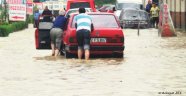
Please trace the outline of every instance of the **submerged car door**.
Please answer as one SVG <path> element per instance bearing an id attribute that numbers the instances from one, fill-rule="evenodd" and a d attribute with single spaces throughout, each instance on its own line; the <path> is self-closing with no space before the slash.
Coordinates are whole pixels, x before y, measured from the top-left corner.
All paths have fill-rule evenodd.
<path id="1" fill-rule="evenodd" d="M 38 28 L 35 30 L 35 43 L 36 49 L 51 49 L 50 42 L 50 29 L 52 28 L 53 24 L 52 22 L 46 22 L 41 19 L 40 19 Z"/>

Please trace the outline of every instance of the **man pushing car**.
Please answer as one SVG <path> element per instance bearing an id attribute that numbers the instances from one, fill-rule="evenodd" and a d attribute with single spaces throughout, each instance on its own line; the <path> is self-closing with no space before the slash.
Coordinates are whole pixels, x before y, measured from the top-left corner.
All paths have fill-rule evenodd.
<path id="1" fill-rule="evenodd" d="M 78 44 L 78 58 L 81 59 L 82 59 L 83 53 L 83 49 L 85 52 L 85 59 L 88 60 L 90 55 L 90 36 L 91 28 L 92 20 L 90 16 L 85 13 L 86 12 L 85 8 L 79 8 L 79 14 L 76 16 L 75 17 L 76 35 Z"/>

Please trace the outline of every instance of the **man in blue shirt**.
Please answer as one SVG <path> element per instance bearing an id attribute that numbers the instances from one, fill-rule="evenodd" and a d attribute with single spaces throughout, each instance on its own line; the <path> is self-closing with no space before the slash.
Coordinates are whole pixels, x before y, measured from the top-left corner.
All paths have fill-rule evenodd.
<path id="1" fill-rule="evenodd" d="M 34 13 L 34 27 L 38 28 L 36 27 L 38 27 L 39 20 L 38 22 L 40 14 L 38 9 L 36 9 Z"/>
<path id="2" fill-rule="evenodd" d="M 62 34 L 65 29 L 67 18 L 63 15 L 65 15 L 65 11 L 64 10 L 60 10 L 59 12 L 59 16 L 57 17 L 56 18 L 54 22 L 53 27 L 50 32 L 51 41 L 52 55 L 52 56 L 56 56 L 60 53 L 59 52 L 61 46 Z"/>
<path id="3" fill-rule="evenodd" d="M 79 8 L 79 14 L 76 16 L 75 17 L 76 32 L 76 36 L 78 44 L 78 58 L 81 59 L 83 54 L 83 48 L 85 51 L 85 59 L 87 60 L 89 59 L 90 51 L 89 53 L 90 47 L 90 36 L 91 28 L 92 20 L 90 16 L 85 13 L 86 12 L 85 8 Z"/>
<path id="4" fill-rule="evenodd" d="M 148 27 L 152 27 L 153 26 L 152 21 L 153 21 L 151 17 L 150 11 L 152 7 L 152 3 L 151 0 L 148 0 L 148 4 L 146 6 L 146 12 L 148 12 L 150 19 L 150 26 Z"/>
<path id="5" fill-rule="evenodd" d="M 150 15 L 150 12 L 152 5 L 151 1 L 149 0 L 147 5 L 146 6 L 146 10 Z"/>

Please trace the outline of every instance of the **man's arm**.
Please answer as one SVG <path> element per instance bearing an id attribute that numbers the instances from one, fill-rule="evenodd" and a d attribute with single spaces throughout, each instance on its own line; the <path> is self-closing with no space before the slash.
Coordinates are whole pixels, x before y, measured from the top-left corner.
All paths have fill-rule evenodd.
<path id="1" fill-rule="evenodd" d="M 68 20 L 65 16 L 64 27 L 63 29 L 66 30 L 67 29 L 68 21 Z"/>
<path id="2" fill-rule="evenodd" d="M 153 11 L 151 7 L 150 12 L 151 17 L 152 15 L 152 11 Z"/>
<path id="3" fill-rule="evenodd" d="M 75 27 L 77 30 L 77 23 L 75 23 Z"/>
<path id="4" fill-rule="evenodd" d="M 94 29 L 94 27 L 93 22 L 91 16 L 89 16 L 89 18 L 91 21 L 91 33 Z"/>

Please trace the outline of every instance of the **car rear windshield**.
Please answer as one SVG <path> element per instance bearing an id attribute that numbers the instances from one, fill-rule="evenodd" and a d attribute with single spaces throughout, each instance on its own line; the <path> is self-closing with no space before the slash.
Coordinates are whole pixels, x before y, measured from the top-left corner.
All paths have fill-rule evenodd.
<path id="1" fill-rule="evenodd" d="M 90 3 L 88 2 L 74 2 L 76 3 L 71 3 L 70 5 L 70 9 L 83 7 L 86 8 L 90 8 Z"/>
<path id="2" fill-rule="evenodd" d="M 74 9 L 76 10 L 69 10 L 66 14 L 65 16 L 67 16 L 73 13 L 78 13 L 78 9 Z M 87 11 L 85 12 L 92 12 L 92 9 L 87 9 L 88 8 L 84 9 Z"/>
<path id="3" fill-rule="evenodd" d="M 118 3 L 116 6 L 117 10 L 121 10 L 127 8 L 136 8 L 140 9 L 140 4 L 134 3 Z"/>
<path id="4" fill-rule="evenodd" d="M 89 16 L 91 16 L 94 27 L 95 28 L 118 28 L 119 27 L 117 22 L 114 16 L 112 15 L 107 15 L 109 14 L 105 15 L 102 15 L 92 14 Z M 72 28 L 76 27 L 75 26 L 75 18 L 72 23 Z"/>

